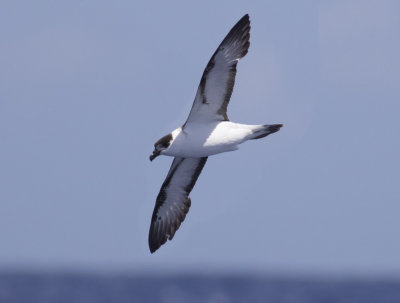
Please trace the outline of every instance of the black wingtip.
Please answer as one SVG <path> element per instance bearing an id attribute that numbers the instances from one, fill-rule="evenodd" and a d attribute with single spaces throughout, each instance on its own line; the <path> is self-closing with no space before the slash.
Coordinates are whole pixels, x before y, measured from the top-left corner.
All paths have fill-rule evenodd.
<path id="1" fill-rule="evenodd" d="M 160 241 L 157 241 L 153 240 L 150 236 L 149 239 L 149 243 L 148 241 L 149 247 L 149 249 L 151 253 L 152 254 L 158 250 L 166 241 L 165 240 L 162 244 Z"/>
<path id="2" fill-rule="evenodd" d="M 158 250 L 167 240 L 167 238 L 160 237 L 160 235 L 155 232 L 154 227 L 154 221 L 152 221 L 149 234 L 148 241 L 149 249 L 151 253 L 152 254 Z"/>
<path id="3" fill-rule="evenodd" d="M 241 25 L 243 26 L 243 24 L 248 24 L 246 23 L 250 24 L 250 19 L 248 14 L 245 14 L 237 23 L 235 26 L 240 24 Z"/>
<path id="4" fill-rule="evenodd" d="M 242 19 L 246 19 L 249 20 L 249 14 L 245 14 L 241 19 L 242 21 Z"/>
<path id="5" fill-rule="evenodd" d="M 246 24 L 250 24 L 250 19 L 248 14 L 245 14 L 233 27 L 233 28 L 238 27 L 242 27 Z"/>
<path id="6" fill-rule="evenodd" d="M 226 36 L 222 42 L 219 47 L 220 48 L 224 46 L 231 46 L 236 45 L 232 48 L 237 51 L 233 53 L 238 57 L 234 59 L 239 59 L 243 57 L 247 54 L 250 44 L 249 40 L 250 38 L 250 28 L 251 30 L 249 14 L 245 14 L 232 28 Z"/>

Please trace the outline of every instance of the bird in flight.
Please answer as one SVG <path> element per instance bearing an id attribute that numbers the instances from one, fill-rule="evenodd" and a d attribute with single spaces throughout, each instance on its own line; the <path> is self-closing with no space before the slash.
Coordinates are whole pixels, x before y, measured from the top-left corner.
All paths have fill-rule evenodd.
<path id="1" fill-rule="evenodd" d="M 183 222 L 191 204 L 190 194 L 209 156 L 220 153 L 237 150 L 238 145 L 248 140 L 260 139 L 278 131 L 284 125 L 280 124 L 250 125 L 231 122 L 227 115 L 227 109 L 233 90 L 236 73 L 236 67 L 239 60 L 247 54 L 250 43 L 250 22 L 249 17 L 246 13 L 230 31 L 221 43 L 209 61 L 204 71 L 189 115 L 185 123 L 157 141 L 154 145 L 154 150 L 150 157 L 151 161 L 160 155 L 172 156 L 174 159 L 164 182 L 157 197 L 155 207 L 152 215 L 148 241 L 151 253 L 155 252 L 162 245 L 173 238 L 175 233 Z"/>

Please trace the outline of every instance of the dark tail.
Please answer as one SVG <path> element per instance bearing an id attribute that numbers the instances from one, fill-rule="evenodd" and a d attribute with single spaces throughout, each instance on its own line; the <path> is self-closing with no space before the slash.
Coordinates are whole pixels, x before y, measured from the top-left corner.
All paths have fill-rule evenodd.
<path id="1" fill-rule="evenodd" d="M 262 129 L 255 132 L 254 131 L 254 136 L 256 136 L 250 139 L 258 139 L 263 138 L 267 136 L 280 130 L 280 128 L 284 125 L 282 124 L 274 124 L 272 125 L 263 125 L 263 127 Z"/>

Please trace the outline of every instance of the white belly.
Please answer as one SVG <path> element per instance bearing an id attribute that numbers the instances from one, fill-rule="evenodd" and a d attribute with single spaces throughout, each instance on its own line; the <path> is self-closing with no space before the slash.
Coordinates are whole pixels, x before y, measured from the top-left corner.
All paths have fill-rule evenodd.
<path id="1" fill-rule="evenodd" d="M 169 149 L 163 152 L 164 155 L 184 157 L 204 157 L 224 152 L 232 151 L 238 149 L 238 144 L 246 141 L 253 132 L 254 129 L 260 126 L 239 124 L 226 121 L 222 122 L 217 122 L 213 124 L 191 124 L 186 126 L 184 130 L 179 132 L 172 143 Z"/>

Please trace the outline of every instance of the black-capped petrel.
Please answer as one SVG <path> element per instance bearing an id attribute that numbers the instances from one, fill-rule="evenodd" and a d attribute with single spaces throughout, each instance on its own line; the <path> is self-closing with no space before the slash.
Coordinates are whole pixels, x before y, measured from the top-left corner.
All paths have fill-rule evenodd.
<path id="1" fill-rule="evenodd" d="M 185 218 L 191 204 L 190 194 L 207 160 L 208 156 L 220 153 L 237 150 L 238 145 L 248 140 L 260 139 L 278 131 L 284 125 L 280 124 L 254 125 L 240 124 L 229 121 L 227 114 L 227 108 L 234 86 L 237 62 L 247 54 L 250 43 L 250 22 L 249 17 L 246 13 L 230 31 L 219 46 L 209 61 L 203 73 L 189 116 L 183 125 L 157 141 L 154 145 L 154 151 L 150 157 L 151 161 L 160 155 L 172 156 L 174 159 L 164 182 L 157 197 L 155 207 L 152 215 L 148 241 L 151 254 L 167 241 L 167 239 L 171 240 Z"/>

